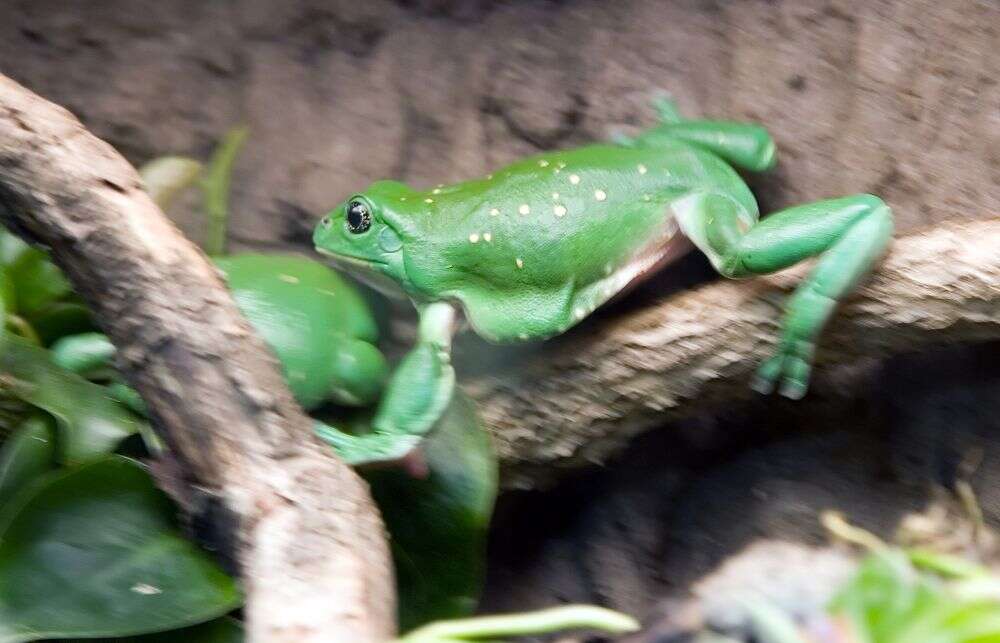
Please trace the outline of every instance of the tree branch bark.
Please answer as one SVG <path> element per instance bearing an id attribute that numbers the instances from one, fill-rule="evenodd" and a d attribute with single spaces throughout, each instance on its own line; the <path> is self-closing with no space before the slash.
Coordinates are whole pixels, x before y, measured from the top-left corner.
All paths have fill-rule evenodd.
<path id="1" fill-rule="evenodd" d="M 495 434 L 508 486 L 536 486 L 556 476 L 558 471 L 604 461 L 621 451 L 635 433 L 752 397 L 749 385 L 755 367 L 770 353 L 777 338 L 782 298 L 801 280 L 806 265 L 771 277 L 736 282 L 724 280 L 662 300 L 659 304 L 611 319 L 590 320 L 581 328 L 547 344 L 495 374 L 465 380 L 465 388 L 478 403 L 484 420 Z M 836 313 L 819 346 L 813 388 L 819 393 L 832 366 L 855 363 L 860 359 L 910 352 L 935 344 L 1000 340 L 1000 219 L 972 223 L 946 224 L 898 239 L 873 276 Z"/>
<path id="2" fill-rule="evenodd" d="M 135 170 L 107 144 L 90 134 L 72 114 L 0 75 L 0 219 L 13 230 L 47 246 L 119 350 L 119 363 L 127 378 L 146 400 L 154 425 L 170 446 L 195 494 L 186 499 L 212 510 L 213 523 L 233 545 L 247 597 L 248 640 L 256 642 L 382 641 L 392 636 L 395 626 L 395 591 L 383 525 L 362 481 L 311 436 L 311 426 L 285 386 L 274 359 L 240 315 L 217 274 L 204 255 L 172 226 L 148 197 Z"/>

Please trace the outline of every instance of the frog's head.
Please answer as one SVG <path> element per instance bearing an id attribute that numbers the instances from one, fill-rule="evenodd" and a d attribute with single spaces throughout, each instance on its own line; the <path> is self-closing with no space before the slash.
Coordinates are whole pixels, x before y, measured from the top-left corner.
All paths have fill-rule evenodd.
<path id="1" fill-rule="evenodd" d="M 405 242 L 414 232 L 406 214 L 395 204 L 403 204 L 410 191 L 405 185 L 392 181 L 378 181 L 362 193 L 354 194 L 327 214 L 314 230 L 313 241 L 317 251 L 332 258 L 335 263 L 350 270 L 364 269 L 360 277 L 378 289 L 397 295 L 399 286 L 406 287 L 407 282 L 402 254 Z"/>

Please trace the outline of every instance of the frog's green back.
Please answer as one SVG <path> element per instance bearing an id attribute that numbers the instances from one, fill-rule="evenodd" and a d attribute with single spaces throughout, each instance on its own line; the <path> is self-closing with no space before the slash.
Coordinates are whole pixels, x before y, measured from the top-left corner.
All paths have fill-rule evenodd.
<path id="1" fill-rule="evenodd" d="M 300 257 L 276 255 L 243 254 L 217 258 L 213 261 L 222 270 L 228 286 L 243 314 L 252 320 L 256 330 L 275 351 L 285 370 L 286 379 L 301 404 L 309 409 L 329 397 L 331 380 L 335 378 L 335 352 L 345 339 L 356 339 L 375 344 L 378 337 L 378 328 L 366 303 L 355 289 L 338 274 L 323 264 Z"/>
<path id="2" fill-rule="evenodd" d="M 626 286 L 644 261 L 677 235 L 670 204 L 696 189 L 728 194 L 754 219 L 758 213 L 755 199 L 738 175 L 718 157 L 685 144 L 654 149 L 598 145 L 542 154 L 514 164 L 484 178 L 413 195 L 425 209 L 412 221 L 420 231 L 404 250 L 407 275 L 420 296 L 430 299 L 455 299 L 461 302 L 472 325 L 484 337 L 497 341 L 543 337 L 560 333 Z"/>

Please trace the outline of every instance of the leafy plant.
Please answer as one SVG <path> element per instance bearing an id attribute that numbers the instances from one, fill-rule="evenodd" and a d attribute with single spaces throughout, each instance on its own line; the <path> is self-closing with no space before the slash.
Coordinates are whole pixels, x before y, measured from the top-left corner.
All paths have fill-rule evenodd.
<path id="1" fill-rule="evenodd" d="M 459 393 L 422 449 L 429 473 L 422 479 L 415 479 L 403 470 L 384 470 L 369 472 L 366 477 L 391 535 L 399 589 L 399 617 L 401 629 L 406 630 L 433 620 L 468 615 L 476 606 L 483 581 L 486 537 L 497 489 L 497 467 L 489 437 L 476 415 L 473 403 Z"/>
<path id="2" fill-rule="evenodd" d="M 909 550 L 881 545 L 862 562 L 852 578 L 839 590 L 829 606 L 827 620 L 819 620 L 828 643 L 1000 643 L 1000 580 L 987 570 L 964 559 L 925 550 Z M 787 615 L 771 605 L 761 602 L 747 602 L 757 638 L 761 643 L 810 643 L 814 640 Z"/>
<path id="3" fill-rule="evenodd" d="M 0 230 L 0 314 L 5 330 L 0 336 L 0 420 L 12 434 L 0 451 L 0 643 L 11 643 L 58 637 L 105 637 L 133 643 L 184 640 L 224 643 L 243 639 L 238 621 L 215 618 L 238 606 L 241 599 L 232 580 L 175 529 L 173 508 L 138 462 L 113 454 L 128 437 L 139 434 L 154 451 L 156 442 L 142 416 L 142 402 L 107 366 L 85 371 L 88 379 L 57 366 L 46 347 L 65 337 L 95 330 L 89 312 L 45 253 Z M 497 489 L 497 457 L 470 401 L 458 394 L 422 451 L 427 475 L 416 478 L 400 469 L 365 472 L 391 534 L 400 590 L 400 621 L 406 630 L 433 620 L 466 616 L 474 610 L 483 580 L 485 539 Z M 231 169 L 247 133 L 236 129 L 224 138 L 205 171 L 197 161 L 174 156 L 156 160 L 142 169 L 152 197 L 163 205 L 200 178 L 208 224 L 206 251 L 217 256 L 224 248 Z M 599 608 L 568 606 L 554 610 L 507 616 L 443 621 L 414 630 L 404 641 L 451 642 L 555 631 L 576 626 L 626 632 L 638 626 L 628 617 Z M 355 415 L 358 431 L 368 430 L 369 415 Z"/>
<path id="4" fill-rule="evenodd" d="M 153 632 L 199 623 L 225 613 L 239 605 L 241 599 L 232 580 L 204 553 L 181 535 L 174 524 L 175 509 L 138 463 L 119 456 L 112 456 L 66 470 L 57 471 L 36 479 L 0 511 L 0 642 L 11 643 L 58 637 L 120 636 Z"/>

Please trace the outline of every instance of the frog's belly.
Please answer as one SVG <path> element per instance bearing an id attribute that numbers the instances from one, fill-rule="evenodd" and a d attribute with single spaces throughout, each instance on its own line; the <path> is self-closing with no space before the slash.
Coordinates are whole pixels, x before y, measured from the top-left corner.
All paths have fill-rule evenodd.
<path id="1" fill-rule="evenodd" d="M 647 244 L 634 253 L 616 268 L 591 281 L 581 282 L 571 279 L 559 285 L 543 288 L 489 289 L 465 288 L 455 293 L 454 299 L 461 304 L 465 319 L 476 333 L 490 341 L 498 343 L 543 339 L 560 334 L 585 318 L 600 306 L 636 285 L 649 276 L 689 251 L 693 246 L 672 220 L 668 219 L 665 227 Z"/>
<path id="2" fill-rule="evenodd" d="M 641 283 L 687 254 L 695 248 L 694 244 L 682 232 L 678 231 L 664 241 L 657 243 L 646 249 L 629 264 L 621 269 L 628 272 L 628 280 L 617 293 L 611 296 L 605 303 L 617 301 Z"/>

